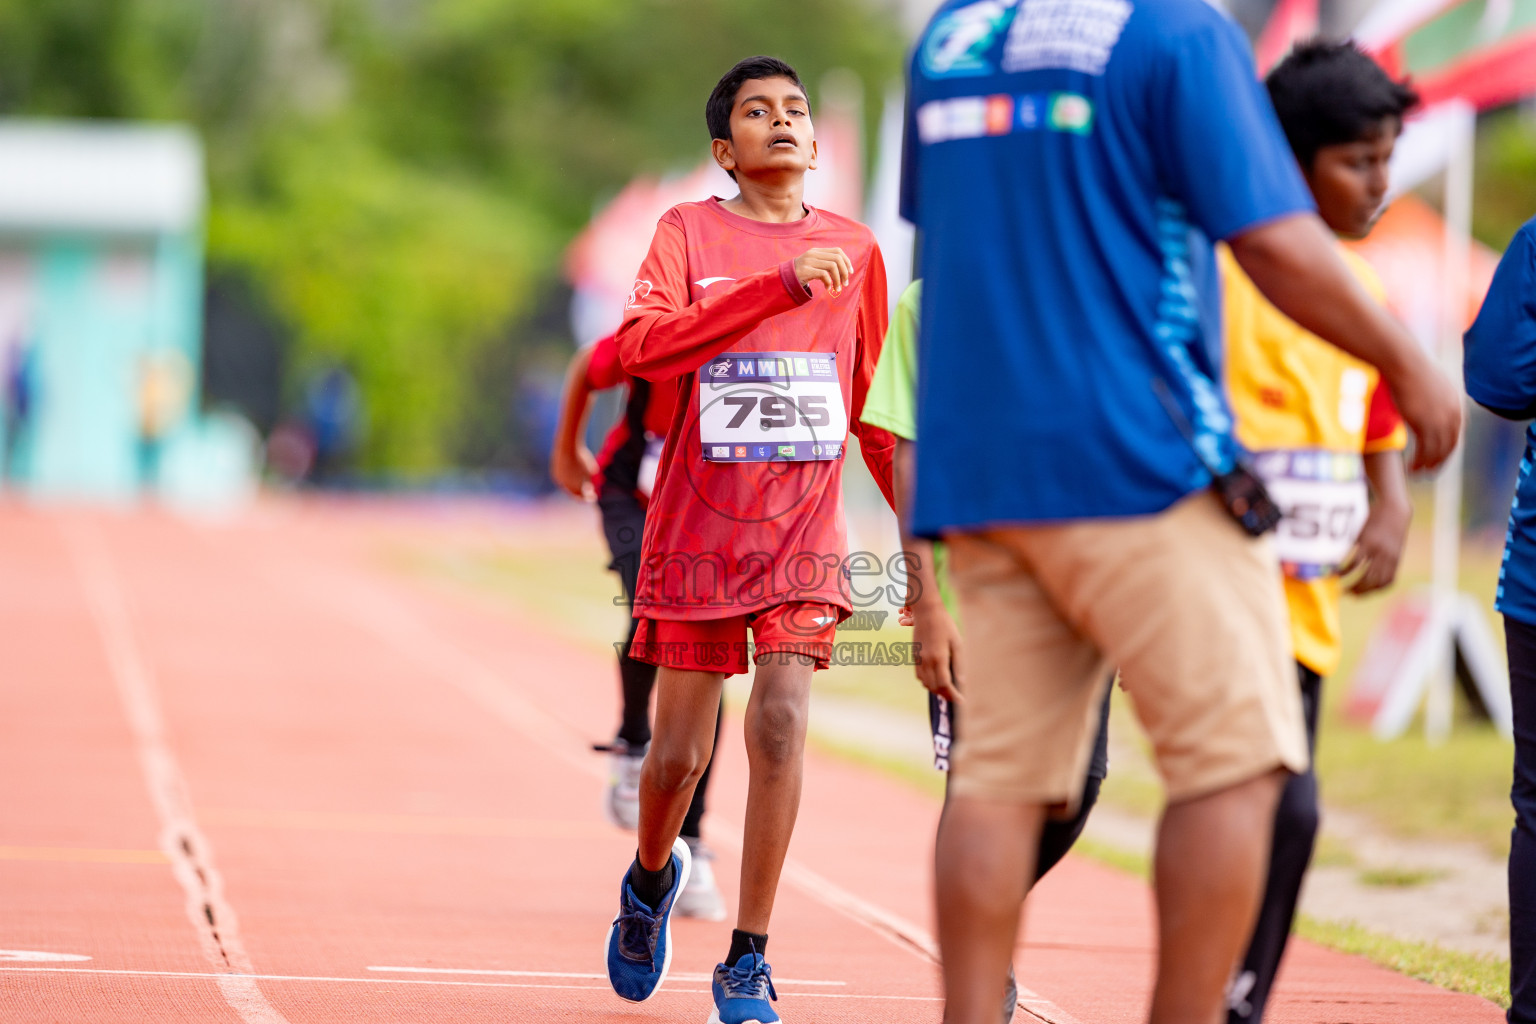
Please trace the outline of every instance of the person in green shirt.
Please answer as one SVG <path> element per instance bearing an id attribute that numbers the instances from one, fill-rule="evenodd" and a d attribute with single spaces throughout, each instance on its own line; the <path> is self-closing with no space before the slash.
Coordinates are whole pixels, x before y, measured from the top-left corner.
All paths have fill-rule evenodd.
<path id="1" fill-rule="evenodd" d="M 901 622 L 914 628 L 913 640 L 918 652 L 916 674 L 929 693 L 929 708 L 936 768 L 947 772 L 956 729 L 957 702 L 964 701 L 964 648 L 958 622 L 958 607 L 944 568 L 944 544 L 914 537 L 910 530 L 910 511 L 916 463 L 917 419 L 917 339 L 922 281 L 913 281 L 899 297 L 860 419 L 890 432 L 896 437 L 893 470 L 893 483 L 902 548 L 908 555 L 908 587 Z M 1072 818 L 1047 821 L 1041 837 L 1035 877 L 1036 882 L 1066 855 L 1084 828 L 1108 771 L 1107 734 L 1110 690 L 1106 689 L 1097 735 L 1081 802 Z M 1004 1020 L 1010 1020 L 1016 997 L 1011 974 Z"/>

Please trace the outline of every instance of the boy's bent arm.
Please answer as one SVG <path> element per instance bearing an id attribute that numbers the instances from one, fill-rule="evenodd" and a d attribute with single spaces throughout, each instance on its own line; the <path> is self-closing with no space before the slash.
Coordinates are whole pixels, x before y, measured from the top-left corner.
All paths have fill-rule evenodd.
<path id="1" fill-rule="evenodd" d="M 550 472 L 555 482 L 573 496 L 588 501 L 595 500 L 596 495 L 591 481 L 597 470 L 595 459 L 581 442 L 589 408 L 589 399 L 593 390 L 588 381 L 590 361 L 596 345 L 576 351 L 568 368 L 551 455 Z"/>
<path id="2" fill-rule="evenodd" d="M 1338 348 L 1377 367 L 1388 382 L 1405 418 L 1418 437 L 1415 468 L 1435 468 L 1454 450 L 1461 428 L 1461 401 L 1454 388 L 1401 325 L 1374 301 L 1344 264 L 1322 222 L 1314 214 L 1302 214 L 1265 223 L 1227 240 L 1234 258 L 1258 288 L 1283 314 Z"/>
<path id="3" fill-rule="evenodd" d="M 1356 596 L 1388 587 L 1394 581 L 1405 544 L 1412 515 L 1401 450 L 1391 449 L 1364 454 L 1364 466 L 1374 497 L 1370 512 L 1349 558 L 1339 571 L 1342 576 L 1359 570 L 1359 574 L 1349 588 Z"/>
<path id="4" fill-rule="evenodd" d="M 856 350 L 852 386 L 851 430 L 859 437 L 862 456 L 893 511 L 897 506 L 892 479 L 892 462 L 896 439 L 889 431 L 863 422 L 861 416 L 874 375 L 888 324 L 888 303 L 884 263 L 878 247 L 871 246 L 870 263 L 864 277 L 856 330 Z"/>
<path id="5" fill-rule="evenodd" d="M 903 624 L 913 625 L 917 659 L 916 674 L 926 689 L 952 702 L 960 699 L 962 654 L 959 631 L 943 602 L 938 584 L 933 542 L 913 537 L 910 526 L 916 463 L 915 442 L 897 435 L 892 462 L 892 476 L 900 541 L 908 562 L 907 590 L 904 601 Z"/>
<path id="6" fill-rule="evenodd" d="M 667 380 L 691 372 L 756 328 L 764 320 L 811 300 L 811 292 L 797 279 L 792 260 L 732 282 L 714 284 L 705 298 L 690 304 L 685 232 L 680 224 L 669 215 L 663 217 L 630 296 L 617 337 L 620 357 L 627 372 L 654 381 Z"/>

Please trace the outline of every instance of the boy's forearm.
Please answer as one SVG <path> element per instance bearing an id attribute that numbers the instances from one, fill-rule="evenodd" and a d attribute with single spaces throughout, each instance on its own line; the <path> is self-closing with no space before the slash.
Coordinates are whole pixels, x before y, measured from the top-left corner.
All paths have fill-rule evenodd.
<path id="1" fill-rule="evenodd" d="M 860 439 L 860 450 L 866 465 L 885 499 L 893 510 L 898 512 L 899 500 L 894 488 L 894 460 L 897 444 L 902 442 L 886 430 L 867 424 L 856 418 L 851 425 L 852 432 Z"/>
<path id="2" fill-rule="evenodd" d="M 940 601 L 931 542 L 912 536 L 910 519 L 915 479 L 915 442 L 896 436 L 891 467 L 892 488 L 902 550 L 909 555 L 906 602 L 907 607 L 916 609 L 928 603 Z"/>
<path id="3" fill-rule="evenodd" d="M 587 383 L 587 376 L 591 355 L 591 348 L 578 350 L 569 364 L 563 389 L 561 405 L 554 438 L 553 449 L 555 453 L 570 453 L 576 449 L 584 429 L 589 410 L 589 400 L 592 390 Z"/>
<path id="4" fill-rule="evenodd" d="M 1364 467 L 1378 510 L 1400 516 L 1405 520 L 1411 517 L 1412 510 L 1407 485 L 1402 453 L 1396 450 L 1367 453 L 1364 457 Z"/>
<path id="5" fill-rule="evenodd" d="M 771 316 L 796 308 L 812 298 L 801 283 L 781 266 L 720 286 L 704 299 L 675 309 L 650 311 L 641 304 L 619 330 L 617 338 L 621 362 L 629 373 L 654 381 L 670 379 L 695 370 L 702 363 L 722 353 Z"/>
<path id="6" fill-rule="evenodd" d="M 877 368 L 884 338 L 889 327 L 883 262 L 877 246 L 872 253 L 869 269 L 865 276 L 858 318 L 855 368 L 851 389 L 853 400 L 852 430 L 858 435 L 866 463 L 892 510 L 897 511 L 899 504 L 894 485 L 894 459 L 899 438 L 890 431 L 864 422 L 861 418 Z"/>

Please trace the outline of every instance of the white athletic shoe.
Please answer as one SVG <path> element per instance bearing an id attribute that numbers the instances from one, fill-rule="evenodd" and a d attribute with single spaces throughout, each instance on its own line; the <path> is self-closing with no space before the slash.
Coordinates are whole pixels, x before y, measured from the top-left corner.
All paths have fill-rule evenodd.
<path id="1" fill-rule="evenodd" d="M 611 747 L 609 781 L 605 793 L 603 806 L 605 818 L 612 824 L 627 831 L 637 830 L 639 813 L 639 781 L 646 748 L 630 748 L 618 741 Z"/>
<path id="2" fill-rule="evenodd" d="M 676 900 L 675 911 L 681 917 L 717 922 L 726 919 L 726 909 L 712 870 L 713 853 L 700 839 L 684 837 L 692 856 L 692 868 L 687 884 Z"/>

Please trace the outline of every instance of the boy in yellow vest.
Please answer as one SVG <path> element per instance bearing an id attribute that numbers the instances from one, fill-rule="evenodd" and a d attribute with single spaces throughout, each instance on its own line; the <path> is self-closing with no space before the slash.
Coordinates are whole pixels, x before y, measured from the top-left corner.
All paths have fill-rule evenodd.
<path id="1" fill-rule="evenodd" d="M 1376 369 L 1338 350 L 1284 316 L 1260 294 L 1227 251 L 1220 251 L 1229 393 L 1240 439 L 1286 516 L 1276 533 L 1310 745 L 1315 749 L 1321 679 L 1337 669 L 1341 650 L 1339 607 L 1343 588 L 1360 595 L 1390 585 L 1395 575 L 1411 518 L 1402 459 L 1406 430 Z M 1388 165 L 1405 113 L 1419 102 L 1411 87 L 1393 80 L 1354 44 L 1316 41 L 1298 46 L 1266 79 L 1272 101 L 1324 221 L 1341 238 L 1363 238 L 1382 208 L 1388 189 Z M 1229 993 L 1229 1024 L 1260 1022 L 1286 942 L 1319 825 L 1316 776 L 1311 769 L 1288 780 L 1277 812 L 1268 882 L 1255 933 Z M 1365 288 L 1380 302 L 1384 289 L 1363 258 L 1341 247 L 1340 252 Z"/>

